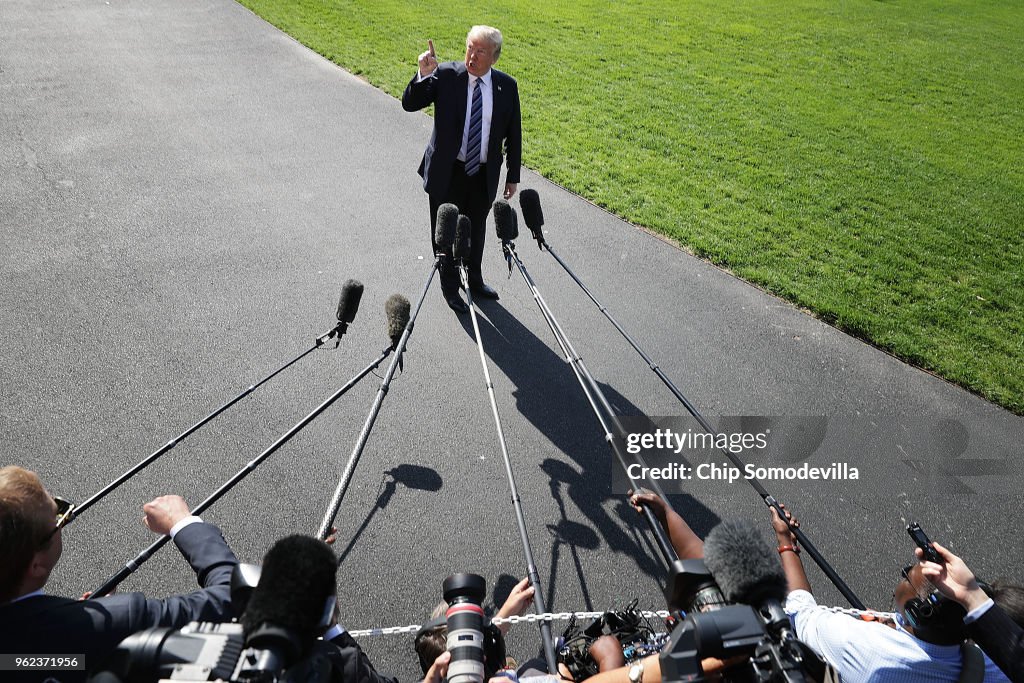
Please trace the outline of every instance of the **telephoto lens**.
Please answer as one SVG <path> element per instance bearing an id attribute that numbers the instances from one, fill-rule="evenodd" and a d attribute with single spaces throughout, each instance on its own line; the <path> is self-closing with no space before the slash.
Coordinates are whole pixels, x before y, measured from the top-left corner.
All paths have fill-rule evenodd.
<path id="1" fill-rule="evenodd" d="M 448 683 L 481 683 L 484 679 L 484 639 L 483 635 L 484 613 L 481 605 L 486 593 L 486 580 L 478 575 L 467 573 L 457 573 L 446 578 L 443 583 L 443 598 L 449 605 L 446 615 L 448 632 L 447 649 L 451 654 L 447 677 Z"/>

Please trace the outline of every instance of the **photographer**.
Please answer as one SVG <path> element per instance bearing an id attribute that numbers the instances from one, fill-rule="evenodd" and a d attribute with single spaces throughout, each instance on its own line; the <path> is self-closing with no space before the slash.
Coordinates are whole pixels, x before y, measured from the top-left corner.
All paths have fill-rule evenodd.
<path id="1" fill-rule="evenodd" d="M 62 554 L 62 528 L 69 520 L 70 505 L 50 496 L 35 473 L 16 466 L 0 467 L 0 558 L 0 642 L 6 653 L 51 653 L 55 651 L 84 655 L 86 665 L 91 668 L 101 663 L 127 635 L 154 626 L 181 627 L 193 620 L 224 621 L 231 618 L 229 582 L 237 560 L 217 528 L 192 515 L 181 496 L 162 496 L 143 506 L 145 524 L 153 533 L 170 535 L 195 573 L 202 590 L 190 594 L 152 600 L 137 592 L 87 600 L 47 595 L 42 591 Z M 60 675 L 63 681 L 84 679 L 84 671 L 69 671 Z"/>
<path id="2" fill-rule="evenodd" d="M 899 623 L 894 628 L 877 622 L 863 621 L 818 605 L 813 596 L 800 558 L 797 542 L 787 523 L 772 509 L 772 522 L 789 587 L 786 609 L 794 624 L 797 636 L 836 669 L 844 683 L 868 683 L 945 681 L 951 683 L 962 681 L 961 672 L 971 655 L 964 623 L 965 610 L 951 601 L 938 605 L 926 618 L 907 605 L 915 607 L 930 599 L 931 587 L 919 563 L 904 568 L 894 590 Z M 983 662 L 984 672 L 975 679 L 990 683 L 1006 682 L 1007 678 L 987 656 Z M 786 517 L 798 525 L 787 510 Z"/>
<path id="3" fill-rule="evenodd" d="M 423 630 L 417 635 L 414 645 L 426 681 L 430 682 L 430 671 L 433 667 L 436 673 L 438 665 L 437 658 L 446 652 L 448 631 L 446 623 L 440 623 L 435 627 Z M 523 616 L 533 602 L 534 589 L 529 583 L 529 578 L 524 578 L 515 585 L 495 617 L 502 618 L 513 616 Z M 443 601 L 436 606 L 431 615 L 431 620 L 440 620 L 445 614 L 449 605 Z M 510 628 L 510 624 L 504 623 L 497 626 L 503 637 Z"/>
<path id="4" fill-rule="evenodd" d="M 940 564 L 925 560 L 923 549 L 916 549 L 922 575 L 944 595 L 960 604 L 966 611 L 964 622 L 967 626 L 967 632 L 975 642 L 1001 669 L 1014 682 L 1024 681 L 1024 629 L 1020 624 L 1022 614 L 1011 615 L 1006 611 L 983 590 L 975 576 L 962 559 L 938 543 L 932 543 L 944 562 Z M 1019 600 L 1022 590 L 1018 587 L 998 586 L 994 591 L 998 598 L 1000 592 L 1009 593 Z"/>

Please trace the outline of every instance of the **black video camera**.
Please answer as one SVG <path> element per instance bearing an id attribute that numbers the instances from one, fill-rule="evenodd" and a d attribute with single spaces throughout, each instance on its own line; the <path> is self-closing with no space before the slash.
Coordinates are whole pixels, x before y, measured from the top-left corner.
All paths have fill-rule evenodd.
<path id="1" fill-rule="evenodd" d="M 151 628 L 132 635 L 122 641 L 93 681 L 144 683 L 166 679 L 189 681 L 223 680 L 233 683 L 275 683 L 307 681 L 315 683 L 340 682 L 341 665 L 332 658 L 340 652 L 334 644 L 318 640 L 334 614 L 337 556 L 323 541 L 295 534 L 280 540 L 267 552 L 262 568 L 251 565 L 237 565 L 233 571 L 231 585 L 231 605 L 239 620 L 228 623 L 192 622 L 179 630 L 166 627 Z"/>
<path id="2" fill-rule="evenodd" d="M 764 586 L 748 586 L 754 605 L 732 603 L 726 599 L 714 576 L 703 560 L 691 559 L 672 563 L 665 593 L 675 624 L 668 643 L 659 655 L 663 683 L 695 683 L 707 680 L 701 660 L 712 657 L 722 660 L 744 658 L 722 672 L 722 679 L 734 683 L 808 683 L 823 678 L 825 665 L 810 649 L 796 639 L 779 598 L 778 576 L 762 575 Z M 747 539 L 726 528 L 720 545 L 731 551 L 742 550 Z M 710 553 L 712 539 L 709 535 L 706 552 Z M 785 596 L 785 579 L 783 574 L 781 595 Z"/>

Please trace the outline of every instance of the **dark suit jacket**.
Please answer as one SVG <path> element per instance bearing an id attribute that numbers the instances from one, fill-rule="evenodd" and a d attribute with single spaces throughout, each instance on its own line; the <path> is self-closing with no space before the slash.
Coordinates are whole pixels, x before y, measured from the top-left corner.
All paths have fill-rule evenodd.
<path id="1" fill-rule="evenodd" d="M 448 189 L 453 168 L 461 147 L 466 115 L 469 75 L 463 62 L 447 62 L 440 65 L 433 75 L 417 83 L 418 73 L 408 84 L 401 99 L 405 111 L 417 111 L 434 103 L 435 111 L 433 132 L 419 168 L 419 174 L 424 178 L 424 188 L 430 196 L 443 198 Z M 511 76 L 492 68 L 493 107 L 487 154 L 487 186 L 491 203 L 496 197 L 502 160 L 507 155 L 506 183 L 519 183 L 522 147 L 520 102 L 517 83 Z"/>
<path id="2" fill-rule="evenodd" d="M 84 655 L 86 667 L 93 670 L 130 634 L 155 626 L 179 628 L 194 620 L 219 622 L 228 621 L 234 616 L 230 609 L 230 578 L 237 559 L 215 526 L 203 523 L 187 525 L 176 535 L 174 541 L 195 572 L 202 590 L 190 594 L 150 600 L 141 593 L 118 594 L 93 600 L 81 600 L 49 595 L 40 595 L 0 606 L 0 653 L 72 654 Z M 61 681 L 85 680 L 85 672 L 40 672 L 11 680 L 43 680 L 49 676 Z"/>
<path id="3" fill-rule="evenodd" d="M 1024 629 L 1011 620 L 1009 616 L 997 605 L 993 605 L 978 619 L 967 626 L 968 634 L 993 662 L 1015 683 L 1024 683 Z"/>

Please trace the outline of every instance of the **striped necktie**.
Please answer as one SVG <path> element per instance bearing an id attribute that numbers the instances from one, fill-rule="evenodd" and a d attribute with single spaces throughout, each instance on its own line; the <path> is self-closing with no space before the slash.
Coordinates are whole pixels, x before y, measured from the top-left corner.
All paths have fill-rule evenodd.
<path id="1" fill-rule="evenodd" d="M 479 171 L 482 134 L 483 116 L 483 107 L 481 87 L 481 79 L 477 78 L 474 85 L 472 100 L 465 166 L 466 176 L 474 176 Z"/>

